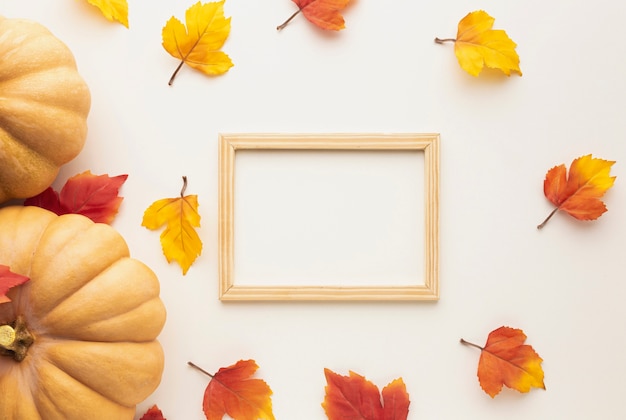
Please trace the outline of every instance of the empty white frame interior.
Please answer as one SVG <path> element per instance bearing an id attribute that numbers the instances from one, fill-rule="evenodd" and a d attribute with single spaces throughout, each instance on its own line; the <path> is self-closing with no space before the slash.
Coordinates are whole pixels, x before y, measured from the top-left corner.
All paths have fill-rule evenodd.
<path id="1" fill-rule="evenodd" d="M 219 273 L 221 300 L 432 300 L 438 299 L 438 210 L 439 136 L 435 134 L 221 134 L 220 139 Z"/>

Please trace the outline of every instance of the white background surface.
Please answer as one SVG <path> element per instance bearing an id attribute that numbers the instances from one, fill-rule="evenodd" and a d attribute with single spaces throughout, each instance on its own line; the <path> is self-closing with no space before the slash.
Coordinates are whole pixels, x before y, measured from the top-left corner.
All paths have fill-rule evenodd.
<path id="1" fill-rule="evenodd" d="M 357 1 L 344 12 L 348 29 L 334 35 L 316 29 L 300 15 L 280 34 L 274 29 L 296 10 L 289 0 L 226 1 L 226 16 L 232 16 L 232 30 L 224 48 L 236 65 L 224 76 L 210 78 L 184 67 L 171 87 L 166 84 L 178 63 L 161 47 L 161 28 L 172 15 L 182 18 L 193 1 L 130 0 L 130 29 L 108 22 L 83 0 L 0 0 L 0 14 L 10 17 L 32 18 L 45 25 L 71 48 L 93 95 L 87 144 L 80 156 L 62 170 L 56 186 L 80 171 L 130 175 L 121 192 L 125 199 L 113 225 L 126 237 L 133 256 L 149 264 L 160 278 L 169 318 L 160 338 L 167 355 L 162 386 L 137 409 L 140 413 L 156 402 L 169 420 L 202 420 L 201 401 L 208 379 L 185 364 L 190 360 L 212 372 L 243 359 L 255 359 L 260 366 L 259 375 L 271 385 L 276 419 L 323 419 L 324 367 L 346 376 L 351 369 L 382 387 L 395 378 L 403 377 L 411 397 L 409 419 L 623 419 L 626 336 L 625 327 L 626 154 L 624 109 L 626 62 L 624 51 L 626 3 L 617 0 L 493 1 Z M 217 298 L 217 135 L 221 132 L 441 132 L 441 300 L 436 303 L 220 303 Z M 483 345 L 489 332 L 503 325 L 524 329 L 536 351 L 543 357 L 547 390 L 521 394 L 506 389 L 493 400 L 480 389 L 475 375 L 479 352 L 458 343 L 461 337 Z M 534 227 L 552 210 L 541 189 L 547 169 L 588 153 L 616 162 L 612 171 L 618 181 L 605 197 L 609 211 L 596 222 L 582 223 L 558 213 L 541 232 Z M 459 68 L 451 45 L 435 45 L 434 37 L 455 37 L 457 22 L 470 11 L 485 9 L 517 44 L 524 76 L 506 78 L 494 71 L 474 79 Z M 168 265 L 161 253 L 158 234 L 140 226 L 143 212 L 154 200 L 179 194 L 183 174 L 190 178 L 187 193 L 199 195 L 204 252 L 184 278 L 178 265 Z"/>

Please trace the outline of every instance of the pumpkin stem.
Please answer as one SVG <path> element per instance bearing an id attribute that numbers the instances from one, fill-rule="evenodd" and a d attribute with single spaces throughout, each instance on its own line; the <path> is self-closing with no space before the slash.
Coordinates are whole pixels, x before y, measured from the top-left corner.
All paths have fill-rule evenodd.
<path id="1" fill-rule="evenodd" d="M 0 325 L 0 355 L 10 357 L 12 357 L 15 361 L 20 362 L 25 358 L 29 347 L 34 343 L 34 339 L 26 327 L 26 323 L 20 315 L 12 325 Z"/>

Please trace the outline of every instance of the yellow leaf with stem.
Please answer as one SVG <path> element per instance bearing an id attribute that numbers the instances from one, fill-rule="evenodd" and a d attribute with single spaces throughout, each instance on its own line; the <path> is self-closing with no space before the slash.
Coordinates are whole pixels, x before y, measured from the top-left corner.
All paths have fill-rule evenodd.
<path id="1" fill-rule="evenodd" d="M 517 72 L 521 77 L 522 73 L 519 66 L 520 60 L 515 48 L 517 44 L 511 40 L 504 30 L 492 30 L 495 19 L 481 9 L 468 14 L 459 22 L 456 39 L 447 38 L 445 39 L 435 38 L 436 43 L 455 42 L 455 54 L 461 67 L 471 75 L 478 76 L 485 66 L 500 70 L 508 76 L 513 72 Z"/>
<path id="2" fill-rule="evenodd" d="M 190 7 L 185 13 L 186 26 L 175 17 L 171 17 L 167 22 L 162 31 L 163 47 L 170 55 L 181 60 L 179 65 L 174 72 L 169 81 L 169 85 L 173 84 L 174 78 L 185 63 L 191 67 L 211 76 L 219 75 L 228 71 L 233 65 L 229 56 L 220 50 L 229 36 L 231 18 L 224 18 L 224 0 L 217 2 L 211 2 L 203 4 L 199 2 Z"/>
<path id="3" fill-rule="evenodd" d="M 165 225 L 165 229 L 160 236 L 163 252 L 168 262 L 176 261 L 181 267 L 184 275 L 202 251 L 202 243 L 195 229 L 200 226 L 200 216 L 198 212 L 198 206 L 197 195 L 184 195 L 187 184 L 187 178 L 183 177 L 184 184 L 179 197 L 157 200 L 146 209 L 143 217 L 142 226 L 152 230 L 158 229 Z"/>

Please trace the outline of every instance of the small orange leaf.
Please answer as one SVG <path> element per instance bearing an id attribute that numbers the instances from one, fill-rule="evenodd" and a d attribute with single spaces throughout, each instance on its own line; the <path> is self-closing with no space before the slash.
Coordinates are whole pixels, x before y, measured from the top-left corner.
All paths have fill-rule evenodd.
<path id="1" fill-rule="evenodd" d="M 194 227 L 200 227 L 200 216 L 197 210 L 198 206 L 197 195 L 184 196 L 187 184 L 187 178 L 183 176 L 183 187 L 179 197 L 162 199 L 154 202 L 145 210 L 141 226 L 154 230 L 166 225 L 165 229 L 160 236 L 160 240 L 163 252 L 168 262 L 177 261 L 181 267 L 184 276 L 202 250 L 202 243 Z"/>
<path id="2" fill-rule="evenodd" d="M 129 27 L 128 18 L 128 5 L 127 0 L 87 0 L 89 4 L 96 6 L 107 19 L 111 21 L 115 20 L 119 22 L 128 28 Z"/>
<path id="3" fill-rule="evenodd" d="M 529 392 L 531 388 L 538 388 L 545 389 L 544 374 L 541 364 L 543 360 L 530 345 L 523 344 L 527 338 L 522 330 L 503 326 L 491 332 L 484 347 L 479 346 L 461 339 L 461 343 L 475 347 L 481 350 L 477 373 L 480 385 L 485 392 L 493 398 L 501 391 L 503 385 L 524 393 Z"/>
<path id="4" fill-rule="evenodd" d="M 141 420 L 167 420 L 163 415 L 161 410 L 159 409 L 157 405 L 154 405 L 148 409 L 143 415 L 140 419 Z"/>
<path id="5" fill-rule="evenodd" d="M 162 45 L 169 54 L 181 61 L 168 82 L 171 86 L 177 74 L 185 63 L 191 67 L 210 76 L 220 75 L 228 71 L 233 65 L 229 56 L 220 50 L 224 44 L 229 35 L 231 27 L 230 23 L 231 18 L 225 18 L 223 8 L 225 0 L 215 2 L 211 2 L 203 4 L 199 1 L 188 9 L 185 14 L 186 26 L 176 18 L 172 16 L 162 30 Z"/>
<path id="6" fill-rule="evenodd" d="M 519 57 L 515 49 L 517 45 L 509 37 L 504 30 L 496 30 L 492 29 L 495 19 L 482 10 L 478 10 L 468 14 L 458 23 L 457 39 L 443 39 L 435 38 L 435 42 L 440 43 L 449 41 L 455 43 L 455 54 L 460 65 L 465 71 L 474 76 L 478 76 L 484 66 L 500 70 L 508 76 L 514 71 L 522 75 L 519 65 Z"/>
<path id="7" fill-rule="evenodd" d="M 595 220 L 607 211 L 605 204 L 600 199 L 608 189 L 612 187 L 616 177 L 610 175 L 610 170 L 615 161 L 609 161 L 593 157 L 589 154 L 573 160 L 570 166 L 568 177 L 565 165 L 555 166 L 547 172 L 544 182 L 544 193 L 547 199 L 556 207 L 538 228 L 542 228 L 547 222 L 558 210 L 562 210 L 579 220 Z"/>
<path id="8" fill-rule="evenodd" d="M 345 28 L 345 22 L 343 17 L 340 12 L 346 7 L 350 0 L 291 0 L 300 8 L 293 14 L 282 24 L 277 27 L 277 30 L 282 30 L 294 18 L 301 12 L 305 17 L 309 21 L 321 29 L 338 31 Z"/>
<path id="9" fill-rule="evenodd" d="M 259 367 L 254 360 L 240 360 L 236 364 L 220 369 L 217 373 L 211 374 L 191 362 L 187 364 L 212 377 L 205 391 L 203 401 L 203 410 L 207 420 L 222 420 L 225 414 L 236 420 L 274 420 L 271 397 L 272 391 L 265 381 L 251 377 Z"/>
<path id="10" fill-rule="evenodd" d="M 28 277 L 12 272 L 9 267 L 4 265 L 0 264 L 0 304 L 3 303 L 10 302 L 11 300 L 7 295 L 8 291 L 13 287 L 18 286 L 24 283 L 30 279 Z"/>
<path id="11" fill-rule="evenodd" d="M 25 206 L 37 206 L 52 211 L 58 215 L 69 214 L 82 214 L 97 223 L 111 224 L 117 214 L 123 198 L 118 196 L 119 190 L 129 176 L 125 174 L 111 177 L 106 174 L 102 175 L 94 175 L 89 170 L 68 179 L 59 194 L 50 187 L 39 194 L 24 201 Z"/>
<path id="12" fill-rule="evenodd" d="M 328 369 L 323 369 L 327 382 L 325 398 L 322 405 L 329 420 L 352 419 L 383 420 L 407 420 L 409 404 L 409 397 L 401 377 L 395 380 L 382 389 L 382 400 L 377 386 L 362 376 L 350 371 L 348 376 L 343 376 L 335 373 Z"/>

